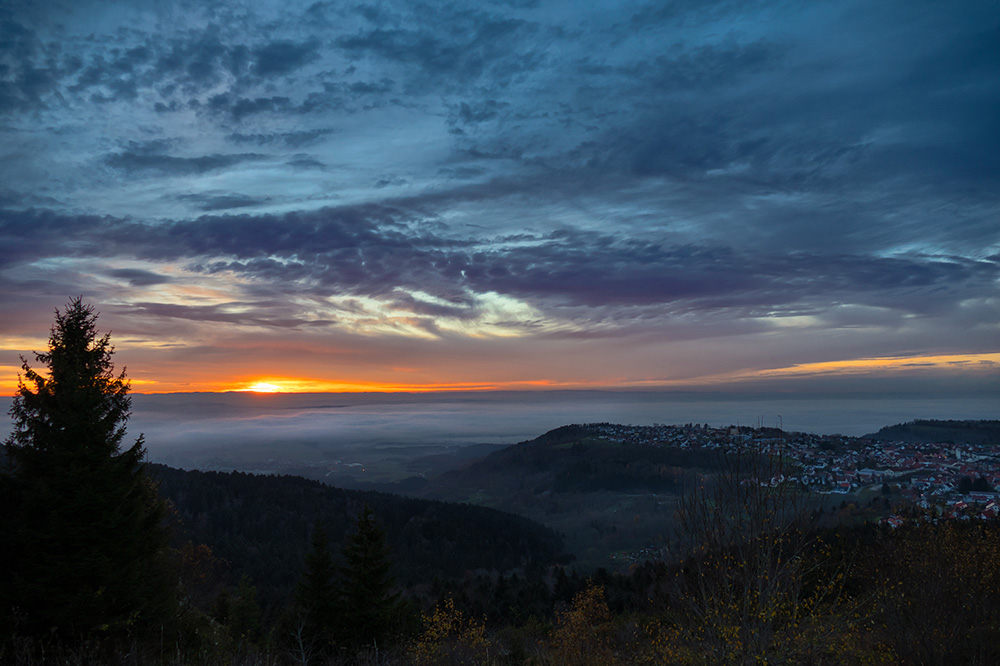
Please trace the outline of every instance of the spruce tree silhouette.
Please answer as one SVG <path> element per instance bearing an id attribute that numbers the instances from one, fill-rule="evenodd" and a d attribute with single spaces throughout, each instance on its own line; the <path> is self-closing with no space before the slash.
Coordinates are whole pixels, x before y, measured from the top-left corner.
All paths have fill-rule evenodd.
<path id="1" fill-rule="evenodd" d="M 22 356 L 23 372 L 10 412 L 15 427 L 4 444 L 6 459 L 4 479 L 4 546 L 8 567 L 0 612 L 12 628 L 21 634 L 55 636 L 62 639 L 137 636 L 142 630 L 157 627 L 176 609 L 173 594 L 176 587 L 166 563 L 167 529 L 163 524 L 166 508 L 143 469 L 145 451 L 141 435 L 129 448 L 121 450 L 132 403 L 124 370 L 115 376 L 109 335 L 98 337 L 95 311 L 78 297 L 71 300 L 63 312 L 56 311 L 47 353 L 35 353 L 36 362 L 47 366 L 47 373 L 34 370 Z"/>
<path id="2" fill-rule="evenodd" d="M 342 639 L 345 644 L 354 648 L 385 645 L 394 624 L 398 622 L 401 609 L 400 594 L 393 591 L 396 582 L 391 574 L 391 560 L 384 530 L 378 525 L 370 508 L 366 504 L 357 518 L 355 531 L 350 535 L 342 550 L 344 564 L 341 568 L 342 584 L 341 629 L 344 633 Z"/>
<path id="3" fill-rule="evenodd" d="M 290 631 L 298 656 L 315 653 L 318 659 L 328 655 L 334 644 L 335 630 L 338 619 L 338 592 L 335 582 L 337 571 L 326 534 L 321 525 L 317 525 L 313 533 L 311 549 L 305 556 L 305 570 L 295 590 L 294 600 L 298 616 L 289 619 Z"/>

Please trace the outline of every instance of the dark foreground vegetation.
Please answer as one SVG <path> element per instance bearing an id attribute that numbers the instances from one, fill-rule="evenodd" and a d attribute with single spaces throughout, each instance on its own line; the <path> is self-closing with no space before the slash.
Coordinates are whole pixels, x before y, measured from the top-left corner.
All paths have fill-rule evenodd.
<path id="1" fill-rule="evenodd" d="M 751 447 L 732 447 L 698 464 L 702 474 L 665 474 L 667 459 L 638 467 L 640 483 L 655 490 L 673 489 L 670 550 L 621 572 L 577 569 L 563 554 L 560 536 L 527 519 L 480 507 L 335 489 L 298 478 L 191 472 L 143 464 L 143 439 L 127 445 L 124 428 L 130 409 L 127 379 L 113 371 L 109 338 L 97 336 L 94 312 L 77 298 L 56 316 L 48 352 L 35 356 L 46 372 L 35 372 L 26 361 L 0 475 L 0 571 L 0 664 L 257 664 L 1000 664 L 1000 520 L 948 520 L 914 510 L 897 530 L 872 524 L 830 525 L 797 485 L 783 482 L 787 460 Z M 552 490 L 579 491 L 588 479 L 614 488 L 623 483 L 623 465 L 614 454 L 595 448 L 600 464 L 576 462 L 554 478 Z M 577 440 L 562 430 L 548 449 L 514 447 L 508 456 L 547 455 Z M 537 460 L 540 471 L 558 461 Z"/>
<path id="2" fill-rule="evenodd" d="M 185 471 L 150 464 L 149 471 L 172 508 L 176 547 L 189 542 L 208 545 L 232 576 L 247 576 L 255 585 L 265 618 L 274 617 L 294 592 L 315 527 L 321 527 L 335 550 L 342 548 L 354 528 L 357 517 L 367 506 L 386 535 L 389 549 L 394 554 L 393 573 L 400 585 L 411 589 L 435 580 L 460 579 L 469 571 L 536 571 L 567 562 L 559 535 L 536 522 L 508 513 L 472 505 L 406 498 L 379 492 L 345 490 L 297 477 L 259 476 L 237 472 L 230 473 Z"/>

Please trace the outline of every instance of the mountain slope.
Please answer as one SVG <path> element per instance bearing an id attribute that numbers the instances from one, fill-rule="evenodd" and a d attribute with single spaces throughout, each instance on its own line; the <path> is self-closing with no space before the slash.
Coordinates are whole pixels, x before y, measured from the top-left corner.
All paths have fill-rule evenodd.
<path id="1" fill-rule="evenodd" d="M 600 425 L 569 425 L 547 432 L 541 436 L 494 453 L 459 470 L 451 471 L 431 480 L 419 496 L 452 501 L 469 502 L 527 516 L 565 534 L 570 549 L 584 567 L 607 566 L 611 554 L 621 551 L 635 552 L 651 543 L 662 543 L 670 538 L 673 510 L 685 480 L 697 470 L 711 469 L 718 461 L 715 452 L 704 450 L 684 450 L 676 446 L 619 442 L 608 438 Z"/>
<path id="2" fill-rule="evenodd" d="M 151 475 L 159 481 L 161 494 L 174 505 L 183 535 L 196 543 L 208 544 L 216 555 L 228 561 L 234 578 L 248 574 L 268 604 L 287 598 L 301 574 L 313 527 L 321 522 L 336 552 L 366 503 L 386 530 L 399 581 L 405 585 L 429 582 L 436 577 L 455 577 L 475 568 L 499 571 L 537 567 L 565 560 L 561 539 L 554 531 L 526 518 L 482 507 L 410 498 L 376 492 L 338 489 L 299 477 L 257 476 L 252 474 L 187 471 L 150 464 Z"/>

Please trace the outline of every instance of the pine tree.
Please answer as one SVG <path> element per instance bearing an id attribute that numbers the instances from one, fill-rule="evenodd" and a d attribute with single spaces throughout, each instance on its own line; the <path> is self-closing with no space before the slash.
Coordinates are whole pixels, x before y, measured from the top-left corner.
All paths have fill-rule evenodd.
<path id="1" fill-rule="evenodd" d="M 399 593 L 393 591 L 396 582 L 391 574 L 391 561 L 385 533 L 381 527 L 377 524 L 370 508 L 366 505 L 357 518 L 356 528 L 342 549 L 344 564 L 341 568 L 342 585 L 341 624 L 345 644 L 358 647 L 384 644 L 400 614 L 401 603 Z"/>
<path id="2" fill-rule="evenodd" d="M 318 654 L 326 654 L 332 646 L 338 615 L 338 595 L 335 579 L 337 571 L 325 532 L 318 524 L 314 531 L 311 548 L 305 558 L 305 570 L 295 590 L 295 602 L 297 613 L 295 621 L 299 626 L 293 627 L 297 640 L 309 645 Z"/>
<path id="3" fill-rule="evenodd" d="M 228 617 L 228 629 L 232 638 L 240 644 L 259 639 L 261 627 L 261 610 L 258 599 L 257 589 L 245 573 L 241 578 L 229 602 Z"/>
<path id="4" fill-rule="evenodd" d="M 4 507 L 5 547 L 10 570 L 1 612 L 15 615 L 19 632 L 70 637 L 93 636 L 121 637 L 158 624 L 172 611 L 174 586 L 165 559 L 168 534 L 164 526 L 165 506 L 143 468 L 145 452 L 141 435 L 129 448 L 121 450 L 132 403 L 124 370 L 115 376 L 109 335 L 98 337 L 95 310 L 77 297 L 55 316 L 47 353 L 35 353 L 36 362 L 47 366 L 46 374 L 35 370 L 22 358 L 23 374 L 10 411 L 15 428 L 4 444 L 7 465 L 4 492 L 13 500 Z"/>

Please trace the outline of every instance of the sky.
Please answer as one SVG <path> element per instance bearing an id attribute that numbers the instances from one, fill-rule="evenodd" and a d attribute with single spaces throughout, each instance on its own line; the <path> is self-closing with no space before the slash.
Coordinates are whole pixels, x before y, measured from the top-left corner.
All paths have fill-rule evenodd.
<path id="1" fill-rule="evenodd" d="M 137 392 L 225 391 L 261 386 L 288 391 L 581 388 L 1000 393 L 1000 5 L 992 1 L 857 0 L 801 2 L 723 0 L 418 2 L 4 0 L 0 13 L 0 391 L 14 392 L 22 357 L 45 349 L 54 311 L 78 295 L 95 307 Z"/>

